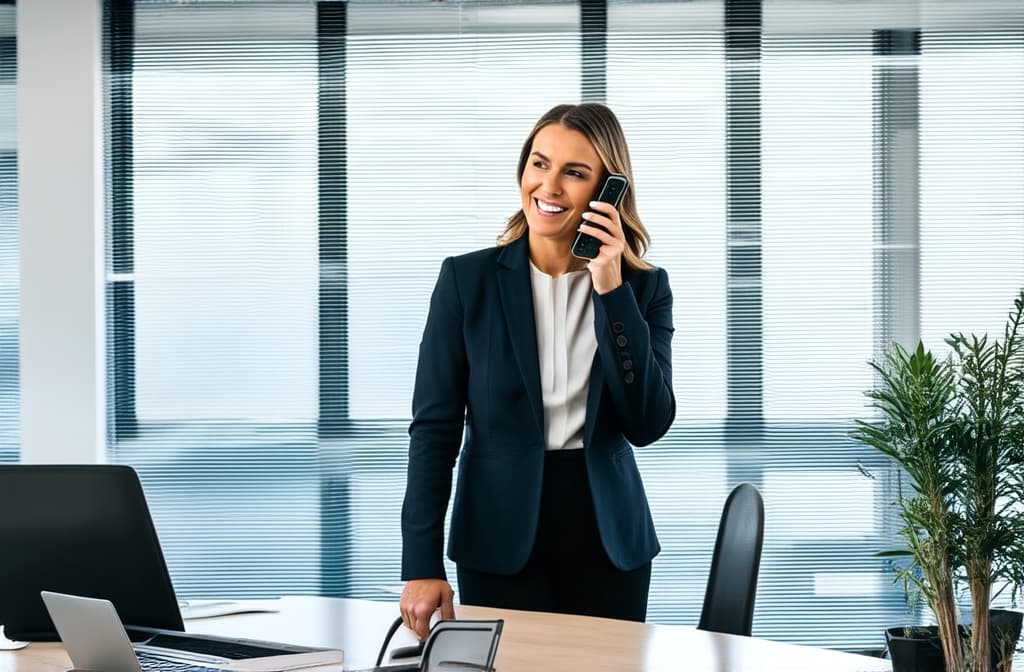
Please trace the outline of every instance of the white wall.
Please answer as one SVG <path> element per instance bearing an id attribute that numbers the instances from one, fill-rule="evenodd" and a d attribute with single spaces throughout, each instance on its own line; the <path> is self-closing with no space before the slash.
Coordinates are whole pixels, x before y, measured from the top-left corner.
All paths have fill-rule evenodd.
<path id="1" fill-rule="evenodd" d="M 102 0 L 28 0 L 17 4 L 17 99 L 20 230 L 20 295 L 21 461 L 28 463 L 79 463 L 103 461 L 105 452 L 103 273 L 103 196 L 101 62 Z"/>

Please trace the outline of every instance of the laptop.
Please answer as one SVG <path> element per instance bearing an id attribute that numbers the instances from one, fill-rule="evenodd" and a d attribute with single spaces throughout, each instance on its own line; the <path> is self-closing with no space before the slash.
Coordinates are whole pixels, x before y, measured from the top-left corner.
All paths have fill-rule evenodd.
<path id="1" fill-rule="evenodd" d="M 185 630 L 172 584 L 138 476 L 131 467 L 115 465 L 0 465 L 0 539 L 4 540 L 0 558 L 0 623 L 10 639 L 33 641 L 56 641 L 57 633 L 40 597 L 42 590 L 109 599 L 126 622 L 147 627 L 181 631 Z"/>
<path id="2" fill-rule="evenodd" d="M 143 640 L 132 644 L 112 602 L 106 600 L 42 591 L 41 597 L 76 671 L 93 670 L 108 672 L 219 672 L 225 670 L 240 672 L 267 672 L 326 666 L 338 667 L 344 662 L 341 650 L 303 647 L 280 643 L 201 635 L 147 628 L 134 628 L 136 632 L 149 635 Z"/>

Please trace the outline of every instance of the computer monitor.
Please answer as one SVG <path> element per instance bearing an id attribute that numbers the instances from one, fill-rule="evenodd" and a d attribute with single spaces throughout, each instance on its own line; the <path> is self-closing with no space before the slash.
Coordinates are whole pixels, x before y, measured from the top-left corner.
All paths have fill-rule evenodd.
<path id="1" fill-rule="evenodd" d="M 39 593 L 43 590 L 111 600 L 124 623 L 170 630 L 184 630 L 177 600 L 138 476 L 131 467 L 115 465 L 0 465 L 0 620 L 8 638 L 32 641 L 54 641 L 59 638 Z"/>

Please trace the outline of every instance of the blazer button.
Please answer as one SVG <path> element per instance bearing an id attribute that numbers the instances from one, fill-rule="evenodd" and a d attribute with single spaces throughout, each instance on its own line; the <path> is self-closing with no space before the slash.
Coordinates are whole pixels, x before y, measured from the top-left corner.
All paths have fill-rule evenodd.
<path id="1" fill-rule="evenodd" d="M 624 380 L 626 384 L 630 384 L 634 381 L 635 377 L 634 373 L 631 371 L 627 371 L 627 372 L 624 377 Z"/>
<path id="2" fill-rule="evenodd" d="M 631 360 L 627 359 L 622 362 L 622 365 L 623 369 L 628 371 L 632 369 L 633 368 L 633 364 Z"/>
<path id="3" fill-rule="evenodd" d="M 617 346 L 624 347 L 627 345 L 628 341 L 626 337 L 622 335 L 619 335 L 616 339 Z"/>
<path id="4" fill-rule="evenodd" d="M 617 321 L 612 323 L 613 332 L 620 335 L 624 330 L 624 323 Z"/>

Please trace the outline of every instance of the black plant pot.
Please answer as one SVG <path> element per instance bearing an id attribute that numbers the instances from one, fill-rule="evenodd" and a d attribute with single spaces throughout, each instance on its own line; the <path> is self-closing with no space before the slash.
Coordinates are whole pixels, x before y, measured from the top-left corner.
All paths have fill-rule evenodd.
<path id="1" fill-rule="evenodd" d="M 1024 618 L 1024 612 L 997 609 L 993 609 L 989 611 L 992 670 L 999 672 L 1009 672 L 1012 667 L 1012 658 L 1015 647 L 1020 637 Z M 1004 651 L 1008 657 L 1007 665 L 1003 667 L 997 666 Z"/>
<path id="2" fill-rule="evenodd" d="M 887 645 L 892 663 L 893 672 L 945 672 L 945 662 L 937 626 L 892 627 L 885 631 Z M 1002 668 L 998 666 L 1002 651 L 1006 650 L 1012 660 L 1013 649 L 1020 636 L 1024 617 L 1022 612 L 994 609 L 990 611 L 990 651 L 992 670 L 999 672 L 1009 672 L 1013 662 Z M 961 626 L 961 636 L 966 639 L 969 635 L 967 630 Z"/>
<path id="3" fill-rule="evenodd" d="M 945 672 L 945 662 L 937 626 L 890 627 L 885 631 L 886 641 L 892 663 L 892 672 Z"/>

